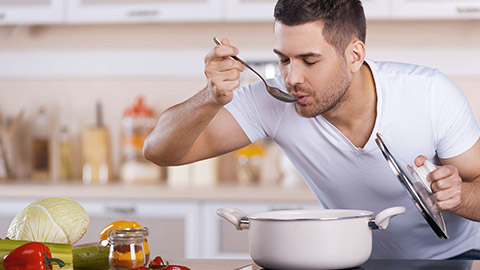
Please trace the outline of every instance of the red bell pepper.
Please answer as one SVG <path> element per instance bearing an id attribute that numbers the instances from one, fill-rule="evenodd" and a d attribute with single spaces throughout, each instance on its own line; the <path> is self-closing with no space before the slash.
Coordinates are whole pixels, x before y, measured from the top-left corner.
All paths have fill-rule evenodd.
<path id="1" fill-rule="evenodd" d="M 31 242 L 20 246 L 13 250 L 3 258 L 3 267 L 7 270 L 42 270 L 53 269 L 52 262 L 57 263 L 60 267 L 64 267 L 66 265 L 61 259 L 51 258 L 51 254 L 49 248 L 45 245 L 41 243 L 37 242 Z"/>

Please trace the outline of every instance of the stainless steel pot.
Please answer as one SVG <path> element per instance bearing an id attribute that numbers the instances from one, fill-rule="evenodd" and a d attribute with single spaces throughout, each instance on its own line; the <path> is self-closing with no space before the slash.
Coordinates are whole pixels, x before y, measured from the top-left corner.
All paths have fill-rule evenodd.
<path id="1" fill-rule="evenodd" d="M 217 214 L 233 224 L 239 230 L 249 229 L 249 243 L 250 255 L 256 264 L 267 269 L 296 269 L 300 270 L 317 269 L 338 269 L 356 267 L 367 261 L 371 254 L 372 244 L 372 229 L 386 229 L 391 217 L 405 212 L 405 207 L 392 207 L 382 211 L 372 219 L 373 212 L 364 210 L 331 209 L 319 210 L 297 210 L 275 211 L 249 215 L 238 209 L 232 208 L 221 208 L 217 210 Z"/>

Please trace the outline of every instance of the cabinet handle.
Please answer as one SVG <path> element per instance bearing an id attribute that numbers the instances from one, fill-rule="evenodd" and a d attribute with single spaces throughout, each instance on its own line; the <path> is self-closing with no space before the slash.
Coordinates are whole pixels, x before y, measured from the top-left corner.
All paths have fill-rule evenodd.
<path id="1" fill-rule="evenodd" d="M 480 11 L 480 7 L 457 7 L 457 13 L 465 14 L 467 13 L 471 14 L 472 13 L 479 13 Z"/>
<path id="2" fill-rule="evenodd" d="M 131 215 L 135 214 L 136 210 L 137 209 L 133 206 L 128 207 L 116 206 L 106 206 L 105 208 L 105 212 L 106 214 L 123 215 Z"/>
<path id="3" fill-rule="evenodd" d="M 129 11 L 128 14 L 129 17 L 156 17 L 160 15 L 160 12 L 157 10 L 131 10 L 133 11 Z"/>

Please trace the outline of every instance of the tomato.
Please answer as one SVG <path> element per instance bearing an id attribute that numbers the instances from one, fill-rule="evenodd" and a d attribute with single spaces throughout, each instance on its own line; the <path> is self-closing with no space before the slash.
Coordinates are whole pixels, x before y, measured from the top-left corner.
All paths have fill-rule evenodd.
<path id="1" fill-rule="evenodd" d="M 151 269 L 170 270 L 190 270 L 190 268 L 184 266 L 176 265 L 170 265 L 167 261 L 166 264 L 160 256 L 158 256 L 150 262 L 149 267 Z"/>

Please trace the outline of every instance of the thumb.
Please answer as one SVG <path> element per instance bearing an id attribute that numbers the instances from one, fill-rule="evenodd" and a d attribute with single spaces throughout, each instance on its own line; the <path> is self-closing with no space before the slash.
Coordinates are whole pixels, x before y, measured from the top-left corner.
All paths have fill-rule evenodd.
<path id="1" fill-rule="evenodd" d="M 221 41 L 222 45 L 231 45 L 229 40 L 226 38 L 222 38 Z"/>
<path id="2" fill-rule="evenodd" d="M 427 161 L 427 157 L 423 156 L 424 155 L 419 155 L 416 159 L 415 157 L 415 162 L 414 160 L 415 165 L 419 167 L 420 165 L 421 167 L 424 163 L 426 159 Z"/>

